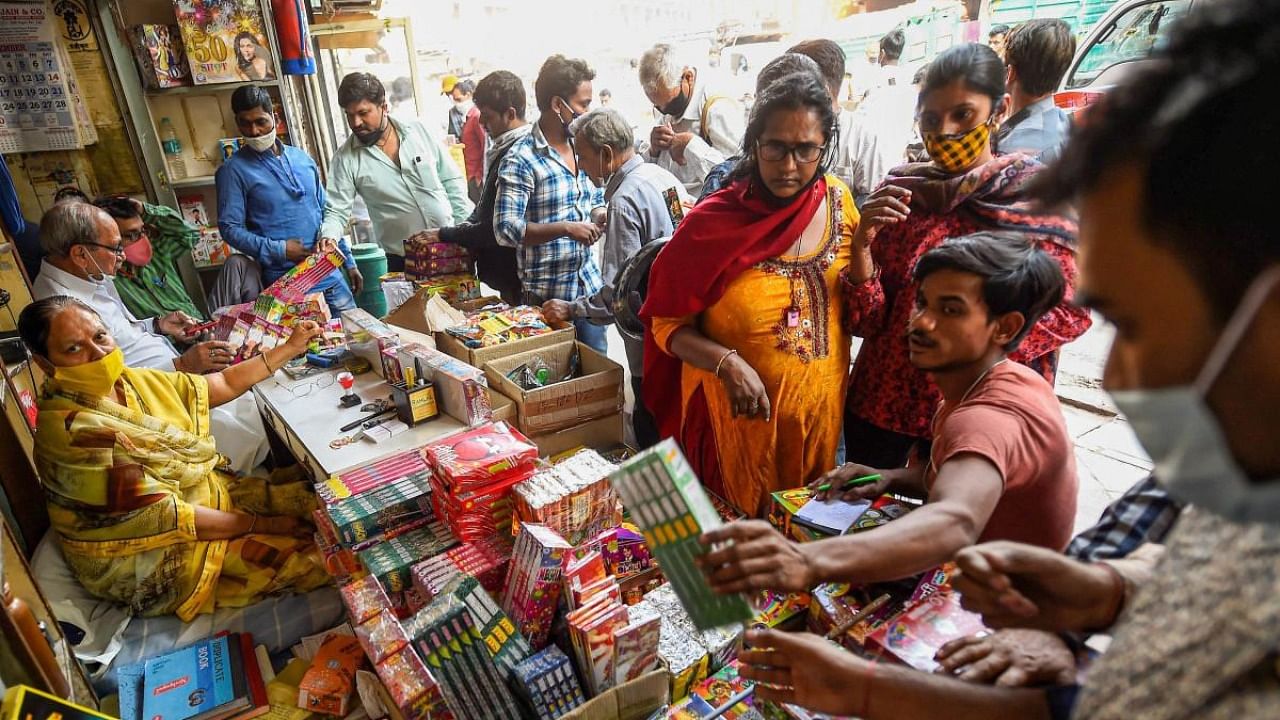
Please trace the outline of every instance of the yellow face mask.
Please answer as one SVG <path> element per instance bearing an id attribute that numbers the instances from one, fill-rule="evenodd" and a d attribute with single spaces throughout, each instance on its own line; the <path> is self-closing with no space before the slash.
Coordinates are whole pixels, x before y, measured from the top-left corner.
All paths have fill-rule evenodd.
<path id="1" fill-rule="evenodd" d="M 65 391 L 100 397 L 109 395 L 116 382 L 121 376 L 125 365 L 122 351 L 117 347 L 103 357 L 93 361 L 70 367 L 56 367 L 54 373 L 54 379 L 58 387 Z"/>
<path id="2" fill-rule="evenodd" d="M 989 120 L 965 132 L 946 135 L 937 133 L 923 133 L 923 142 L 930 159 L 945 171 L 955 173 L 970 167 L 990 142 L 991 130 L 991 121 Z"/>

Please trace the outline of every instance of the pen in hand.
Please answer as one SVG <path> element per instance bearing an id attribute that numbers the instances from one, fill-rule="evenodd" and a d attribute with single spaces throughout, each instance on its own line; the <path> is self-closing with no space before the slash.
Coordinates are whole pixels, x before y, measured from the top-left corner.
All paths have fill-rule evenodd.
<path id="1" fill-rule="evenodd" d="M 839 491 L 845 491 L 853 488 L 872 484 L 882 479 L 881 474 L 873 474 L 867 476 L 851 479 L 840 486 Z M 815 488 L 815 492 L 819 493 L 829 491 L 832 487 L 832 483 L 825 483 Z"/>

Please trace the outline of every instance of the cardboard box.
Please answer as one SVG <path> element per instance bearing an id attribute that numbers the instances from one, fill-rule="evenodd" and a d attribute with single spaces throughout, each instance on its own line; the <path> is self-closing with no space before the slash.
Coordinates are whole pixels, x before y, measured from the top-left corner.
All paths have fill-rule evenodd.
<path id="1" fill-rule="evenodd" d="M 364 661 L 365 653 L 355 636 L 334 634 L 326 638 L 318 650 L 311 667 L 304 675 L 299 688 L 298 707 L 316 713 L 345 717 L 349 710 L 350 699 L 355 689 L 355 674 Z"/>
<path id="2" fill-rule="evenodd" d="M 561 720 L 639 720 L 648 717 L 660 708 L 668 704 L 669 697 L 667 675 L 664 671 L 657 671 L 611 689 L 562 716 Z"/>
<path id="3" fill-rule="evenodd" d="M 578 448 L 585 448 L 598 450 L 616 447 L 624 442 L 624 420 L 621 412 L 613 415 L 591 420 L 572 428 L 529 438 L 537 445 L 540 457 L 547 458 Z M 513 401 L 512 406 L 514 412 L 515 406 Z"/>
<path id="4" fill-rule="evenodd" d="M 492 388 L 487 388 L 492 417 L 492 422 L 506 422 L 510 424 L 515 425 L 517 421 L 517 413 L 515 403 L 512 399 Z"/>
<path id="5" fill-rule="evenodd" d="M 443 332 L 436 334 L 436 344 L 438 349 L 475 367 L 482 368 L 489 361 L 561 343 L 569 342 L 575 339 L 574 328 L 571 326 L 545 334 L 482 348 L 470 348 L 456 338 Z"/>
<path id="6" fill-rule="evenodd" d="M 558 344 L 489 361 L 483 367 L 491 385 L 515 401 L 519 418 L 517 427 L 530 436 L 545 434 L 578 426 L 587 421 L 616 414 L 622 410 L 624 400 L 622 387 L 624 372 L 621 366 L 581 342 Z M 527 391 L 507 378 L 508 373 L 537 356 L 550 366 L 553 377 L 563 374 L 576 347 L 580 360 L 580 376 L 566 381 Z"/>

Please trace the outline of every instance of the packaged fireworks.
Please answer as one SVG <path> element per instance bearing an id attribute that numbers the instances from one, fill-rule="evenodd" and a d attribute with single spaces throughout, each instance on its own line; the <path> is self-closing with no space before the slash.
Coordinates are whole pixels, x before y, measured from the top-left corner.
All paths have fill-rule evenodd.
<path id="1" fill-rule="evenodd" d="M 376 673 L 386 688 L 390 697 L 406 720 L 452 720 L 452 716 L 445 703 L 435 679 L 431 676 L 422 660 L 414 650 L 406 647 L 399 652 L 387 657 L 375 665 Z"/>
<path id="2" fill-rule="evenodd" d="M 440 685 L 445 700 L 454 716 L 462 720 L 482 720 L 508 718 L 516 720 L 520 717 L 517 704 L 504 682 L 466 605 L 452 594 L 442 594 L 413 618 L 414 644 L 422 656 L 428 669 Z"/>
<path id="3" fill-rule="evenodd" d="M 380 583 L 370 575 L 361 579 L 353 581 L 343 586 L 340 591 L 345 605 L 348 610 L 351 621 L 357 625 L 366 621 L 385 611 L 390 609 L 390 601 Z"/>
<path id="4" fill-rule="evenodd" d="M 386 369 L 382 359 L 385 351 L 399 347 L 401 343 L 400 335 L 389 326 L 362 309 L 353 308 L 341 312 L 342 325 L 346 336 L 347 349 L 352 353 L 367 360 L 379 374 L 385 375 Z"/>
<path id="5" fill-rule="evenodd" d="M 568 614 L 566 620 L 578 663 L 588 687 L 588 693 L 594 696 L 613 686 L 616 656 L 615 633 L 628 625 L 627 608 L 615 599 L 611 599 L 603 595 L 598 595 L 580 608 Z"/>
<path id="6" fill-rule="evenodd" d="M 661 632 L 661 618 L 651 618 L 638 622 L 630 622 L 625 626 L 615 631 L 614 643 L 616 658 L 614 664 L 614 674 L 613 685 L 617 686 L 638 678 L 658 668 L 659 664 L 658 651 Z"/>
<path id="7" fill-rule="evenodd" d="M 646 542 L 697 628 L 706 629 L 749 620 L 754 613 L 742 594 L 724 595 L 714 592 L 693 559 L 706 552 L 699 539 L 702 534 L 721 525 L 720 518 L 673 439 L 669 439 L 623 464 L 610 478 L 631 515 L 645 532 Z"/>
<path id="8" fill-rule="evenodd" d="M 359 551 L 357 557 L 370 575 L 377 578 L 387 592 L 393 603 L 397 605 L 397 595 L 407 590 L 411 584 L 410 568 L 422 559 L 441 553 L 457 543 L 438 522 L 375 544 Z"/>
<path id="9" fill-rule="evenodd" d="M 468 348 L 488 347 L 526 338 L 551 333 L 552 329 L 546 322 L 540 309 L 524 306 L 520 306 L 503 310 L 484 310 L 470 314 L 466 325 L 450 328 L 446 332 L 463 343 Z"/>
<path id="10" fill-rule="evenodd" d="M 459 574 L 446 584 L 441 593 L 452 595 L 465 605 L 488 650 L 504 679 L 511 680 L 518 664 L 532 654 L 532 648 L 511 620 L 501 609 L 475 577 L 465 574 Z"/>
<path id="11" fill-rule="evenodd" d="M 878 646 L 908 665 L 925 672 L 932 672 L 937 669 L 936 652 L 946 643 L 984 630 L 980 615 L 964 610 L 957 595 L 945 592 L 933 594 L 913 605 L 897 617 L 881 626 L 868 636 L 868 643 Z"/>
<path id="12" fill-rule="evenodd" d="M 487 379 L 482 371 L 437 350 L 416 343 L 401 347 L 398 351 L 399 366 L 407 384 L 412 384 L 420 377 L 435 384 L 438 400 L 445 413 L 471 427 L 475 427 L 488 422 L 492 419 L 492 409 L 489 402 Z"/>
<path id="13" fill-rule="evenodd" d="M 362 623 L 355 626 L 355 634 L 366 654 L 375 664 L 400 651 L 408 645 L 409 640 L 402 625 L 392 612 L 386 611 L 374 616 Z"/>
<path id="14" fill-rule="evenodd" d="M 515 508 L 520 521 L 542 524 L 554 529 L 572 544 L 577 545 L 617 525 L 620 519 L 618 497 L 609 480 L 609 474 L 616 468 L 591 450 L 584 450 L 552 467 L 537 473 L 515 487 Z"/>
<path id="15" fill-rule="evenodd" d="M 420 450 L 410 450 L 374 462 L 370 464 L 334 475 L 324 482 L 316 484 L 317 496 L 325 506 L 393 483 L 406 478 L 416 476 L 425 479 L 428 468 Z"/>
<path id="16" fill-rule="evenodd" d="M 425 479 L 419 476 L 412 476 L 390 484 L 334 503 L 328 507 L 328 515 L 341 543 L 346 546 L 354 546 L 385 537 L 390 530 L 414 521 L 430 519 L 432 515 L 430 491 Z"/>
<path id="17" fill-rule="evenodd" d="M 552 645 L 519 663 L 515 670 L 516 684 L 528 711 L 539 720 L 555 720 L 584 702 L 584 696 L 573 669 L 570 659 L 557 647 Z"/>
<path id="18" fill-rule="evenodd" d="M 503 422 L 485 425 L 428 446 L 425 450 L 425 457 L 435 473 L 453 492 L 484 487 L 529 471 L 538 456 L 537 447 L 520 433 Z"/>
<path id="19" fill-rule="evenodd" d="M 474 300 L 481 296 L 480 282 L 472 273 L 460 273 L 458 274 L 444 275 L 423 279 L 418 279 L 416 285 L 419 290 L 425 289 L 428 296 L 439 295 L 450 303 Z"/>
<path id="20" fill-rule="evenodd" d="M 521 526 L 515 545 L 512 559 L 502 598 L 502 606 L 534 648 L 539 649 L 546 644 L 559 599 L 561 588 L 560 578 L 564 559 L 573 547 L 551 529 L 537 524 L 528 523 Z"/>

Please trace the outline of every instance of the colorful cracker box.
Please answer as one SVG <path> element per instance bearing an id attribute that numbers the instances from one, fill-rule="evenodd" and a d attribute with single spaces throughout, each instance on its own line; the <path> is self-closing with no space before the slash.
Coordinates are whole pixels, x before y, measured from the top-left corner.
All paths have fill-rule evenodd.
<path id="1" fill-rule="evenodd" d="M 843 626 L 873 600 L 866 590 L 845 584 L 827 583 L 814 588 L 810 593 L 811 603 L 809 607 L 808 626 L 810 631 L 824 636 L 836 629 Z M 856 652 L 863 649 L 869 635 L 891 618 L 900 606 L 890 603 L 882 607 L 865 620 L 850 628 L 835 640 L 845 647 Z"/>
<path id="2" fill-rule="evenodd" d="M 429 486 L 426 477 L 420 474 L 407 477 L 389 485 L 336 502 L 328 507 L 328 514 L 341 544 L 350 547 L 385 538 L 388 531 L 416 520 L 429 519 L 432 515 Z"/>
<path id="3" fill-rule="evenodd" d="M 423 661 L 413 649 L 406 648 L 374 665 L 377 675 L 386 688 L 390 697 L 405 720 L 454 720 L 445 702 L 438 685 L 427 669 Z"/>
<path id="4" fill-rule="evenodd" d="M 474 576 L 459 573 L 443 589 L 443 593 L 452 595 L 464 604 L 481 636 L 487 649 L 505 680 L 512 681 L 517 666 L 532 654 L 532 648 L 511 620 L 502 610 Z"/>
<path id="5" fill-rule="evenodd" d="M 467 606 L 453 594 L 442 594 L 415 616 L 411 622 L 414 645 L 423 658 L 428 670 L 440 685 L 445 701 L 454 715 L 460 719 L 503 718 L 519 719 L 518 707 L 494 661 Z"/>
<path id="6" fill-rule="evenodd" d="M 528 439 L 505 423 L 499 422 L 485 425 L 428 446 L 425 450 L 425 456 L 435 475 L 455 491 L 482 488 L 528 472 L 538 457 L 537 448 Z"/>
<path id="7" fill-rule="evenodd" d="M 481 296 L 481 289 L 479 281 L 472 273 L 459 273 L 461 274 L 445 275 L 424 279 L 417 282 L 417 288 L 427 290 L 427 296 L 440 295 L 448 302 L 452 303 L 469 301 L 477 299 Z"/>
<path id="8" fill-rule="evenodd" d="M 383 611 L 355 627 L 356 636 L 369 659 L 375 664 L 400 651 L 408 645 L 409 640 L 402 625 L 391 611 Z"/>
<path id="9" fill-rule="evenodd" d="M 533 647 L 539 649 L 546 645 L 561 591 L 560 580 L 564 558 L 573 547 L 551 529 L 537 524 L 528 523 L 521 526 L 515 545 L 512 559 L 502 598 L 502 608 L 512 618 Z"/>
<path id="10" fill-rule="evenodd" d="M 177 25 L 142 24 L 130 29 L 130 38 L 144 86 L 150 90 L 192 85 L 192 80 Z"/>
<path id="11" fill-rule="evenodd" d="M 673 439 L 669 439 L 625 463 L 610 477 L 631 516 L 644 531 L 647 542 L 696 627 L 706 629 L 748 620 L 753 613 L 745 597 L 740 594 L 725 595 L 714 592 L 693 559 L 706 552 L 699 539 L 702 534 L 719 526 L 723 523 Z"/>
<path id="12" fill-rule="evenodd" d="M 371 464 L 332 476 L 327 481 L 316 484 L 316 493 L 321 502 L 326 506 L 396 482 L 405 478 L 416 476 L 424 476 L 429 471 L 420 450 L 412 450 L 379 460 Z"/>
<path id="13" fill-rule="evenodd" d="M 584 696 L 573 669 L 570 659 L 557 647 L 552 645 L 516 665 L 514 686 L 518 689 L 527 711 L 539 720 L 555 720 L 584 702 Z"/>
<path id="14" fill-rule="evenodd" d="M 299 686 L 298 707 L 316 713 L 343 717 L 348 713 L 351 697 L 355 689 L 355 673 L 364 662 L 365 656 L 357 637 L 341 634 L 332 634 L 323 641 L 314 658 L 310 669 L 305 673 Z"/>
<path id="15" fill-rule="evenodd" d="M 387 368 L 383 361 L 384 353 L 390 349 L 398 348 L 401 343 L 400 335 L 389 326 L 361 308 L 353 308 L 340 313 L 348 349 L 354 354 L 367 360 L 380 375 L 386 378 Z"/>
<path id="16" fill-rule="evenodd" d="M 584 450 L 554 466 L 534 475 L 514 488 L 514 498 L 517 515 L 521 521 L 542 524 L 554 529 L 575 546 L 602 533 L 619 522 L 618 498 L 607 476 L 617 467 L 601 458 L 594 450 Z"/>
<path id="17" fill-rule="evenodd" d="M 390 609 L 390 601 L 381 584 L 372 576 L 365 577 L 348 583 L 342 587 L 340 592 L 352 622 L 358 625 Z"/>
<path id="18" fill-rule="evenodd" d="M 244 81 L 274 80 L 276 76 L 275 66 L 258 2 L 254 0 L 222 0 L 216 7 L 205 0 L 174 0 L 173 5 L 194 83 L 198 85 Z"/>
<path id="19" fill-rule="evenodd" d="M 902 614 L 878 628 L 868 636 L 868 643 L 878 647 L 891 654 L 902 662 L 925 672 L 932 672 L 937 669 L 936 652 L 946 643 L 984 630 L 980 615 L 964 610 L 960 605 L 959 595 L 945 592 L 933 594 L 910 606 Z"/>
<path id="20" fill-rule="evenodd" d="M 421 561 L 411 569 L 416 602 L 423 606 L 441 592 L 446 584 L 456 575 L 464 573 L 475 577 L 482 587 L 495 597 L 501 593 L 506 577 L 513 549 L 508 535 L 496 534 L 486 539 L 457 546 L 440 555 Z"/>
<path id="21" fill-rule="evenodd" d="M 410 568 L 423 558 L 435 556 L 457 543 L 439 523 L 432 523 L 427 526 L 394 537 L 361 550 L 357 553 L 357 557 L 370 575 L 377 578 L 387 592 L 393 604 L 397 604 L 397 595 L 409 589 L 411 582 Z"/>

